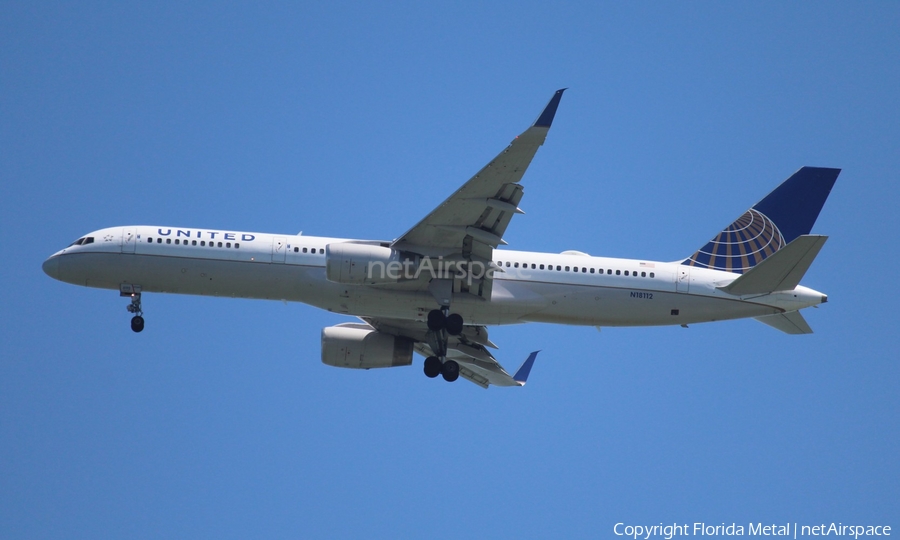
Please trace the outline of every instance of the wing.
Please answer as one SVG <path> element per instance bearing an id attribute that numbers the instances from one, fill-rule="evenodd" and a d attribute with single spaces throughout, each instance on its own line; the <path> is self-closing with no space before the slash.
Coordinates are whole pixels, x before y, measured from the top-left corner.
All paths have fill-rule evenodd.
<path id="1" fill-rule="evenodd" d="M 544 142 L 565 89 L 556 92 L 533 125 L 511 142 L 509 146 L 439 206 L 411 229 L 393 242 L 392 248 L 429 256 L 446 256 L 461 255 L 464 260 L 478 260 L 486 264 L 492 259 L 492 249 L 504 243 L 502 238 L 513 215 L 522 211 L 517 207 L 524 191 L 519 183 L 537 150 Z"/>
<path id="2" fill-rule="evenodd" d="M 496 386 L 524 386 L 539 351 L 533 352 L 512 376 L 501 366 L 487 348 L 498 348 L 488 339 L 486 326 L 466 326 L 460 336 L 450 336 L 446 358 L 456 361 L 460 366 L 460 376 L 484 388 L 488 388 L 492 384 Z M 434 355 L 433 349 L 437 348 L 437 344 L 432 344 L 434 336 L 425 323 L 410 320 L 360 317 L 365 322 L 379 332 L 415 340 L 415 351 L 426 357 Z"/>

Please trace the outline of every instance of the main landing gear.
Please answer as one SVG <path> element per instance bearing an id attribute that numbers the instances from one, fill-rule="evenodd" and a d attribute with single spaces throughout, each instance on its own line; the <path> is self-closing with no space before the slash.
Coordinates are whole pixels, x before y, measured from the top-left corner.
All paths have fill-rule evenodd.
<path id="1" fill-rule="evenodd" d="M 134 314 L 131 320 L 131 329 L 137 333 L 141 332 L 144 328 L 144 321 L 141 300 L 141 287 L 136 285 L 120 285 L 120 296 L 125 297 L 130 297 L 131 303 L 126 308 L 128 312 Z"/>
<path id="2" fill-rule="evenodd" d="M 449 314 L 449 308 L 445 306 L 441 309 L 437 309 L 430 311 L 427 317 L 427 323 L 429 330 L 429 344 L 436 355 L 426 358 L 424 365 L 424 372 L 427 377 L 436 378 L 439 374 L 448 382 L 456 381 L 459 377 L 460 367 L 457 362 L 446 358 L 448 339 L 449 335 L 457 336 L 461 334 L 463 329 L 463 318 L 457 314 Z"/>

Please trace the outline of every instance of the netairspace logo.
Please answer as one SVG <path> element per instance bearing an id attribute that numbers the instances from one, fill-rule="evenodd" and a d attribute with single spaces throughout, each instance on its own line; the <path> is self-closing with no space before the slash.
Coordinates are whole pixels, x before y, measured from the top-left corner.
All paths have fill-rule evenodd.
<path id="1" fill-rule="evenodd" d="M 678 536 L 767 536 L 794 538 L 828 536 L 853 538 L 891 536 L 891 527 L 882 525 L 845 525 L 839 522 L 830 524 L 802 525 L 797 523 L 767 524 L 761 522 L 749 523 L 746 527 L 737 523 L 712 525 L 701 522 L 665 525 L 661 524 L 649 526 L 641 525 L 629 525 L 620 522 L 615 524 L 614 533 L 618 536 L 647 540 L 656 537 L 671 540 Z"/>

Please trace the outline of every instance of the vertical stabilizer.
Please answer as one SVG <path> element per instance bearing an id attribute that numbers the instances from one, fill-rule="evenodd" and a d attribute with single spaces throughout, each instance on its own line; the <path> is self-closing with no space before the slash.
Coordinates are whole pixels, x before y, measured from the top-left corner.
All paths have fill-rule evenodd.
<path id="1" fill-rule="evenodd" d="M 752 268 L 800 236 L 809 234 L 839 174 L 841 169 L 812 167 L 803 167 L 682 263 L 687 265 L 739 273 L 743 273 Z"/>

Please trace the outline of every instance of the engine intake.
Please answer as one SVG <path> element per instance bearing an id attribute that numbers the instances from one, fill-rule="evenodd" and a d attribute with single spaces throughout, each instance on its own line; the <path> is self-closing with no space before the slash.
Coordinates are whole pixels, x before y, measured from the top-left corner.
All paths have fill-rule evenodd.
<path id="1" fill-rule="evenodd" d="M 346 324 L 324 328 L 321 335 L 322 349 L 322 363 L 337 367 L 363 369 L 412 365 L 413 341 L 408 339 L 383 333 L 361 324 Z"/>

